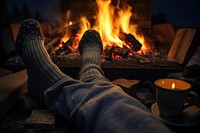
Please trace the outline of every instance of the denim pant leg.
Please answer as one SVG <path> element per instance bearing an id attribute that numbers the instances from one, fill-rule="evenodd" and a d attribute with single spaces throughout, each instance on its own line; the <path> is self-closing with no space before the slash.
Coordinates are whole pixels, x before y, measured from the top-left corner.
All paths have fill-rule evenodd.
<path id="1" fill-rule="evenodd" d="M 56 84 L 50 88 L 45 92 L 45 101 L 48 107 L 54 111 L 58 112 L 66 118 L 72 121 L 75 125 L 81 132 L 88 133 L 131 133 L 133 132 L 138 133 L 142 132 L 143 133 L 147 132 L 150 133 L 160 133 L 171 132 L 168 128 L 157 119 L 151 113 L 145 106 L 135 99 L 126 94 L 119 86 L 114 85 L 104 78 L 90 78 L 83 81 L 71 79 L 62 79 Z"/>

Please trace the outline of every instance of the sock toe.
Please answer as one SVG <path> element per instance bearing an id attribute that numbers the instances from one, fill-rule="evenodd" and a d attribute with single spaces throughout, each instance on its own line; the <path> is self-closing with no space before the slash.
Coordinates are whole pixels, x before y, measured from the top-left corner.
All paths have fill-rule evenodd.
<path id="1" fill-rule="evenodd" d="M 82 56 L 82 54 L 85 48 L 89 46 L 90 47 L 94 47 L 96 46 L 100 48 L 102 54 L 103 45 L 101 39 L 101 38 L 98 32 L 94 30 L 87 30 L 84 34 L 79 44 L 79 51 Z"/>
<path id="2" fill-rule="evenodd" d="M 22 49 L 20 48 L 27 44 L 25 44 L 23 43 L 27 40 L 32 40 L 36 38 L 34 37 L 41 37 L 42 41 L 44 39 L 43 35 L 39 22 L 36 22 L 38 21 L 32 19 L 28 19 L 28 20 L 23 21 L 20 27 L 17 37 L 15 45 L 17 51 Z"/>
<path id="3" fill-rule="evenodd" d="M 21 30 L 19 30 L 15 46 L 18 53 L 21 57 L 23 62 L 26 67 L 28 76 L 29 77 L 28 84 L 28 90 L 29 94 L 38 99 L 42 101 L 43 101 L 43 94 L 45 90 L 52 86 L 57 82 L 67 76 L 57 67 L 57 65 L 53 63 L 49 55 L 44 46 L 44 39 L 43 35 L 39 22 L 29 19 L 22 22 L 20 29 Z"/>

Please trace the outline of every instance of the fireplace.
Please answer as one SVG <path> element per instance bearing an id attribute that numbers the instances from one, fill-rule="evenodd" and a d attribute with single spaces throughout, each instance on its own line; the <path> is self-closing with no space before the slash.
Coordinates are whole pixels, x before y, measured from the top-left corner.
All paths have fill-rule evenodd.
<path id="1" fill-rule="evenodd" d="M 160 46 L 164 45 L 160 41 L 158 36 L 155 37 L 153 33 L 155 31 L 153 26 L 152 28 L 151 4 L 151 0 L 127 0 L 127 3 L 121 0 L 121 2 L 117 0 L 112 0 L 110 4 L 113 9 L 106 11 L 114 14 L 110 15 L 112 18 L 113 29 L 118 31 L 118 37 L 121 41 L 116 43 L 116 42 L 103 42 L 111 45 L 104 45 L 104 52 L 102 56 L 102 67 L 107 77 L 112 80 L 120 77 L 146 79 L 154 79 L 165 76 L 172 72 L 177 71 L 182 71 L 184 67 L 171 61 L 167 61 L 167 55 L 169 51 L 171 44 L 170 44 L 164 49 Z M 96 24 L 99 24 L 99 16 L 95 15 L 99 13 L 99 8 L 104 8 L 106 5 L 101 6 L 102 2 L 97 4 L 94 0 L 80 1 L 82 0 L 71 0 L 73 1 L 60 0 L 60 4 L 61 14 L 55 18 L 59 20 L 59 25 L 54 25 L 43 22 L 41 24 L 45 37 L 45 46 L 54 62 L 64 71 L 68 74 L 69 72 L 72 77 L 76 77 L 80 66 L 80 61 L 79 63 L 80 56 L 77 50 L 77 45 L 81 37 L 80 30 L 84 31 L 82 26 L 86 26 L 88 28 L 96 28 Z M 121 16 L 122 17 L 130 13 L 131 13 L 129 20 L 132 27 L 136 26 L 135 32 L 122 30 L 122 24 L 121 27 L 114 27 L 119 23 L 118 20 Z M 12 23 L 11 27 L 14 34 L 14 40 L 16 37 L 17 31 L 19 27 L 19 24 L 14 24 Z M 17 58 L 17 64 L 21 64 L 20 59 Z M 148 48 L 143 49 L 144 42 Z M 127 19 L 123 19 L 123 23 L 125 23 Z M 142 36 L 142 42 L 138 37 Z M 105 1 L 105 5 L 109 0 Z M 85 24 L 81 21 L 86 21 Z M 125 11 L 127 14 L 123 14 Z M 104 28 L 104 30 L 110 30 Z M 102 38 L 104 40 L 104 34 Z M 120 17 L 120 12 L 122 14 Z"/>
<path id="2" fill-rule="evenodd" d="M 160 75 L 166 75 L 174 70 L 182 70 L 182 68 L 172 62 L 166 60 L 168 49 L 161 49 L 158 41 L 152 34 L 151 0 L 144 0 L 140 1 L 134 0 L 128 0 L 126 4 L 124 1 L 113 0 L 111 1 L 99 1 L 89 0 L 85 1 L 77 0 L 71 1 L 68 3 L 61 0 L 61 10 L 64 17 L 61 22 L 66 25 L 58 30 L 56 34 L 61 35 L 58 39 L 58 36 L 49 42 L 46 45 L 50 52 L 50 54 L 55 63 L 59 65 L 64 71 L 68 71 L 68 67 L 73 68 L 73 69 L 79 67 L 79 55 L 74 47 L 77 48 L 76 42 L 79 42 L 79 35 L 77 34 L 78 30 L 81 30 L 88 26 L 90 28 L 97 26 L 97 30 L 103 28 L 103 33 L 106 33 L 117 29 L 118 32 L 116 41 L 110 41 L 113 36 L 109 38 L 105 38 L 105 34 L 101 34 L 102 39 L 104 44 L 104 51 L 102 57 L 102 67 L 106 73 L 106 76 L 111 79 L 116 78 L 121 76 L 128 78 L 140 77 L 141 79 L 146 78 L 152 78 L 152 74 L 156 78 Z M 129 23 L 124 27 L 130 27 L 127 31 L 120 29 L 123 28 L 123 25 L 128 19 Z M 66 32 L 71 36 L 63 37 L 63 31 L 66 36 Z M 100 24 L 104 23 L 108 25 L 99 26 L 99 22 Z M 111 22 L 111 30 L 107 27 Z M 158 69 L 161 73 L 154 72 Z M 103 16 L 103 22 L 99 19 Z M 121 18 L 123 24 L 119 24 Z M 133 32 L 129 29 L 134 27 Z M 140 73 L 147 73 L 145 76 Z M 127 19 L 123 17 L 129 15 Z M 109 19 L 107 21 L 107 14 Z M 116 27 L 120 25 L 122 27 Z M 55 33 L 51 36 L 55 36 Z M 67 40 L 59 41 L 63 39 Z M 119 43 L 117 39 L 120 39 Z M 50 47 L 56 44 L 56 46 Z M 109 6 L 109 9 L 106 8 Z M 151 75 L 148 77 L 147 75 Z M 148 70 L 145 72 L 143 71 Z"/>
<path id="3" fill-rule="evenodd" d="M 60 65 L 69 66 L 78 66 L 78 61 L 79 55 L 77 54 L 78 42 L 80 41 L 81 37 L 86 30 L 96 28 L 95 30 L 98 30 L 101 36 L 104 45 L 103 60 L 102 67 L 127 67 L 140 66 L 140 64 L 148 63 L 148 65 L 151 65 L 150 61 L 151 62 L 157 61 L 162 62 L 166 55 L 161 53 L 157 48 L 155 53 L 156 39 L 150 36 L 151 32 L 151 0 L 137 1 L 132 1 L 106 0 L 107 1 L 101 0 L 91 1 L 93 0 L 84 1 L 76 0 L 68 2 L 61 0 L 61 15 L 62 13 L 61 22 L 61 26 L 52 32 L 48 32 L 46 37 L 48 41 L 46 43 L 46 47 L 52 57 Z M 65 62 L 60 61 L 65 59 Z"/>

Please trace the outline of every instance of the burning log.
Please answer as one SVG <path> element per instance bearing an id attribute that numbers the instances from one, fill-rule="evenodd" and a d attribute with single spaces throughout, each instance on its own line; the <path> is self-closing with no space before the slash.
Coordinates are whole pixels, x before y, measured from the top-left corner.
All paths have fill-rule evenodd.
<path id="1" fill-rule="evenodd" d="M 105 48 L 104 52 L 105 58 L 106 60 L 111 61 L 112 59 L 113 54 L 117 56 L 119 56 L 123 58 L 127 58 L 129 54 L 130 50 L 127 48 L 126 47 L 122 48 L 121 47 L 109 46 L 107 45 Z"/>
<path id="2" fill-rule="evenodd" d="M 130 50 L 126 48 L 116 47 L 114 47 L 113 53 L 116 55 L 118 55 L 122 57 L 123 58 L 127 58 L 129 54 Z"/>
<path id="3" fill-rule="evenodd" d="M 130 34 L 127 34 L 123 32 L 121 32 L 119 38 L 122 40 L 126 42 L 126 43 L 132 50 L 137 51 L 141 49 L 142 45 L 133 35 L 129 33 Z"/>
<path id="4" fill-rule="evenodd" d="M 57 37 L 55 38 L 46 44 L 45 47 L 47 50 L 48 51 L 52 49 L 50 48 L 53 48 L 59 45 L 61 38 L 62 37 Z"/>
<path id="5" fill-rule="evenodd" d="M 150 62 L 150 59 L 147 58 L 143 56 L 138 54 L 134 51 L 131 49 L 129 49 L 130 54 L 131 53 L 133 57 L 134 57 L 141 63 L 146 63 Z M 126 49 L 128 49 L 125 45 L 123 47 Z"/>
<path id="6" fill-rule="evenodd" d="M 68 41 L 64 42 L 62 42 L 62 44 L 58 46 L 56 47 L 58 47 L 55 52 L 56 52 L 57 55 L 60 55 L 62 53 L 71 53 L 72 52 L 72 48 L 74 41 L 73 37 L 72 39 L 71 37 Z"/>
<path id="7" fill-rule="evenodd" d="M 114 46 L 112 46 L 106 45 L 105 48 L 104 52 L 105 58 L 107 61 L 111 61 L 112 59 L 112 55 L 114 48 Z"/>

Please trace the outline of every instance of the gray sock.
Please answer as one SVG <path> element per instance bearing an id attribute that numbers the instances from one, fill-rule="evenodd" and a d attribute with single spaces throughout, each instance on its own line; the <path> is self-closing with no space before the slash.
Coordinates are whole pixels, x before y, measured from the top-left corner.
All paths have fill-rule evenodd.
<path id="1" fill-rule="evenodd" d="M 35 97 L 40 100 L 43 100 L 43 94 L 46 89 L 50 87 L 54 84 L 61 79 L 66 76 L 65 74 L 61 72 L 57 66 L 52 62 L 44 46 L 44 38 L 39 23 L 34 20 L 30 19 L 24 21 L 21 26 L 17 37 L 15 47 L 16 45 L 16 49 L 21 57 L 27 69 L 28 77 L 29 77 L 28 82 L 28 92 L 34 97 Z"/>
<path id="2" fill-rule="evenodd" d="M 79 75 L 81 80 L 83 80 L 90 77 L 102 77 L 105 75 L 100 67 L 101 63 L 101 56 L 103 47 L 102 42 L 100 36 L 98 32 L 94 30 L 89 30 L 85 32 L 79 44 L 79 51 L 81 55 L 81 67 Z"/>

